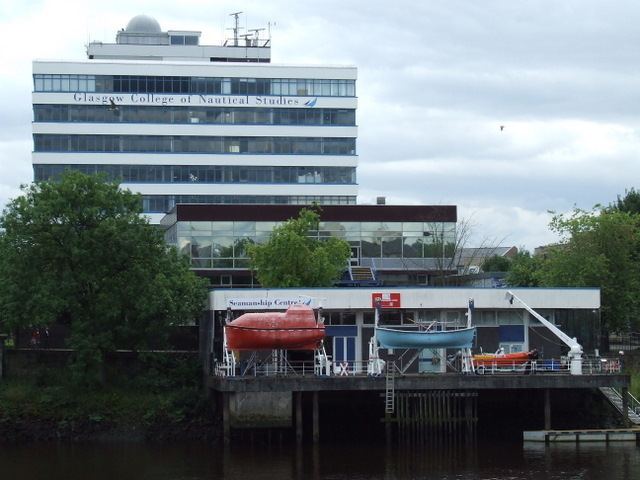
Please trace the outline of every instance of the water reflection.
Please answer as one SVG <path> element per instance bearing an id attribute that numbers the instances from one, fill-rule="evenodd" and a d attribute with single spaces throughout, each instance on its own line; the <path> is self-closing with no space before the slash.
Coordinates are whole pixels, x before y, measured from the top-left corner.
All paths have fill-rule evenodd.
<path id="1" fill-rule="evenodd" d="M 246 446 L 236 445 L 226 449 L 201 443 L 173 445 L 123 444 L 44 444 L 20 446 L 4 446 L 0 451 L 0 478 L 66 480 L 87 479 L 184 479 L 195 480 L 206 479 L 247 480 L 276 479 L 280 480 L 297 479 L 323 480 L 368 479 L 394 480 L 407 479 L 538 479 L 547 480 L 601 478 L 628 480 L 640 478 L 640 446 L 627 443 L 558 444 L 548 445 L 534 443 L 520 444 L 481 444 L 474 448 L 457 445 L 422 444 L 404 448 L 380 445 L 335 444 L 297 448 L 293 445 L 262 445 Z"/>

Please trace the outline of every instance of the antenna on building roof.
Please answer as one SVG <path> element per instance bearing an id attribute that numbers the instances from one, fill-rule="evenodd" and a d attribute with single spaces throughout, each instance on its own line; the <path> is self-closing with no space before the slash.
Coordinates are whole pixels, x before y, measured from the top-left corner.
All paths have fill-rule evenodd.
<path id="1" fill-rule="evenodd" d="M 236 12 L 229 15 L 233 16 L 235 20 L 235 27 L 232 29 L 234 34 L 233 36 L 234 40 L 234 46 L 238 46 L 238 34 L 239 30 L 243 27 L 239 27 L 239 15 L 243 13 L 243 12 L 239 11 L 241 12 Z"/>
<path id="2" fill-rule="evenodd" d="M 254 41 L 254 45 L 256 46 L 260 46 L 259 42 L 259 38 L 260 32 L 265 30 L 265 28 L 256 28 L 254 29 L 249 29 L 248 31 L 255 35 Z"/>
<path id="3" fill-rule="evenodd" d="M 244 38 L 245 42 L 245 46 L 247 47 L 251 46 L 252 36 L 254 36 L 250 33 L 246 34 L 240 34 L 239 37 Z"/>

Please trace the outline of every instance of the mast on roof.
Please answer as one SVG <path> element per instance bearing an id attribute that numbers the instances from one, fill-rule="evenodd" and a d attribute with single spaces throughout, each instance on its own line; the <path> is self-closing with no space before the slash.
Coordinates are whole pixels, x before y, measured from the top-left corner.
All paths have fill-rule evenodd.
<path id="1" fill-rule="evenodd" d="M 234 17 L 235 25 L 233 29 L 233 34 L 234 46 L 238 46 L 239 31 L 242 27 L 239 26 L 239 17 L 243 12 L 239 11 L 239 12 L 232 13 L 229 15 Z"/>

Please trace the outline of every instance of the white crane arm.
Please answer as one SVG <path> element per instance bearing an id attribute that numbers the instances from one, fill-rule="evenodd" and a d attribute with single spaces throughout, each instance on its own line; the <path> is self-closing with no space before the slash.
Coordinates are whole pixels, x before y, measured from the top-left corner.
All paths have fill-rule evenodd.
<path id="1" fill-rule="evenodd" d="M 567 345 L 570 349 L 570 354 L 582 353 L 582 348 L 575 338 L 570 337 L 563 332 L 558 328 L 539 314 L 521 299 L 511 291 L 507 291 L 507 297 L 510 303 L 513 303 L 513 300 L 517 300 L 523 307 L 546 327 Z"/>

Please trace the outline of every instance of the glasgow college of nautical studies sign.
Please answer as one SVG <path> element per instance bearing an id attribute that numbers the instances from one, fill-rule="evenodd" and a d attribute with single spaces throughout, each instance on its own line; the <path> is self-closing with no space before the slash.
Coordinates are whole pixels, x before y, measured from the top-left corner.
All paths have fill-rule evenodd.
<path id="1" fill-rule="evenodd" d="M 178 106 L 242 106 L 251 107 L 256 106 L 279 107 L 298 107 L 311 108 L 316 105 L 317 97 L 264 96 L 211 95 L 173 95 L 150 93 L 105 94 L 78 92 L 69 95 L 73 97 L 69 103 L 81 104 L 108 105 L 137 105 Z"/>

